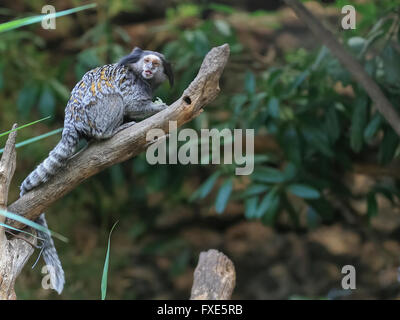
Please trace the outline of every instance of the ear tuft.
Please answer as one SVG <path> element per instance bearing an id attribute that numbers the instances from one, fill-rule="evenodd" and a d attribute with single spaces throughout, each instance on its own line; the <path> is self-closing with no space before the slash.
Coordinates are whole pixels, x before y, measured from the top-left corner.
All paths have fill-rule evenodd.
<path id="1" fill-rule="evenodd" d="M 140 55 L 143 51 L 140 47 L 136 47 L 132 50 L 131 54 L 135 53 L 138 54 L 140 53 Z"/>
<path id="2" fill-rule="evenodd" d="M 135 63 L 139 60 L 142 55 L 143 51 L 141 48 L 137 47 L 135 47 L 130 54 L 122 58 L 118 63 L 118 65 L 126 65 L 130 64 Z"/>
<path id="3" fill-rule="evenodd" d="M 169 81 L 170 87 L 172 87 L 174 83 L 174 76 L 172 68 L 171 63 L 170 63 L 164 59 L 162 59 L 164 70 L 164 72 L 167 76 Z"/>

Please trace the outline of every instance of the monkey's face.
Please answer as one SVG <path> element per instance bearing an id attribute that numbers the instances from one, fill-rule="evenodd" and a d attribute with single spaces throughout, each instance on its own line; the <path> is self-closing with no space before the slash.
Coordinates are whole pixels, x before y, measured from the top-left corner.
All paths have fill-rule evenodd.
<path id="1" fill-rule="evenodd" d="M 161 59 L 155 55 L 151 54 L 147 55 L 145 55 L 141 60 L 141 67 L 142 71 L 141 74 L 143 78 L 147 79 L 151 79 L 157 75 L 159 75 L 163 74 L 163 67 Z"/>
<path id="2" fill-rule="evenodd" d="M 173 73 L 171 65 L 165 58 L 162 54 L 152 51 L 147 50 L 143 50 L 137 47 L 135 47 L 129 55 L 124 57 L 119 61 L 118 65 L 125 65 L 130 66 L 130 68 L 135 74 L 140 75 L 145 79 L 150 81 L 153 87 L 154 88 L 168 79 L 171 86 L 173 85 L 174 79 Z"/>

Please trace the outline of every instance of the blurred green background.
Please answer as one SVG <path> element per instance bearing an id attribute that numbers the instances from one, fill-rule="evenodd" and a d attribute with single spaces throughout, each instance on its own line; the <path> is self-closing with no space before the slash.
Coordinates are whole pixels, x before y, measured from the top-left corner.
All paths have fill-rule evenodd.
<path id="1" fill-rule="evenodd" d="M 196 74 L 204 56 L 214 46 L 230 43 L 231 57 L 220 82 L 221 92 L 216 100 L 188 126 L 199 131 L 203 128 L 255 128 L 256 168 L 251 176 L 235 176 L 235 165 L 148 165 L 144 154 L 108 169 L 91 178 L 47 210 L 48 227 L 70 238 L 69 244 L 55 241 L 66 275 L 66 286 L 61 296 L 41 288 L 43 260 L 31 270 L 38 253 L 33 255 L 18 279 L 16 288 L 18 299 L 98 299 L 109 231 L 116 220 L 120 221 L 112 234 L 107 299 L 185 299 L 189 297 L 193 273 L 200 251 L 215 248 L 227 254 L 236 265 L 237 283 L 233 299 L 293 299 L 312 298 L 331 299 L 374 298 L 391 299 L 400 297 L 397 269 L 400 257 L 399 172 L 399 138 L 380 115 L 364 90 L 281 1 L 244 0 L 226 1 L 168 1 L 120 0 L 91 2 L 71 0 L 47 1 L 3 0 L 0 10 L 0 22 L 40 14 L 44 5 L 51 4 L 59 11 L 97 2 L 96 7 L 56 19 L 56 30 L 44 30 L 38 23 L 0 34 L 0 132 L 8 131 L 15 122 L 21 125 L 47 116 L 52 118 L 19 131 L 17 140 L 22 141 L 62 127 L 64 110 L 70 91 L 86 71 L 103 64 L 115 62 L 135 46 L 164 53 L 175 69 L 176 84 L 172 89 L 166 84 L 155 93 L 169 104 L 177 99 Z M 362 64 L 396 108 L 400 108 L 400 9 L 396 1 L 340 1 L 305 1 L 306 5 Z M 17 169 L 11 189 L 10 202 L 17 198 L 19 184 L 45 157 L 61 137 L 57 134 L 18 149 Z M 341 290 L 342 266 L 353 264 L 357 271 L 357 290 L 348 291 Z M 347 4 L 355 5 L 357 13 L 357 29 L 343 31 L 341 8 Z M 4 146 L 6 136 L 0 139 L 0 148 Z"/>

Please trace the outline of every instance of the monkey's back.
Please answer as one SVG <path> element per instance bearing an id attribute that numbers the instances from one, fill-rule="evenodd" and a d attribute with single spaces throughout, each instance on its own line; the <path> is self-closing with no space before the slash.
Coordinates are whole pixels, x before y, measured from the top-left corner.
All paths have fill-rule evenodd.
<path id="1" fill-rule="evenodd" d="M 64 128 L 73 125 L 77 131 L 86 136 L 92 136 L 99 128 L 97 128 L 94 119 L 99 111 L 94 108 L 97 104 L 111 98 L 119 99 L 123 99 L 128 87 L 131 82 L 131 77 L 127 67 L 116 64 L 109 64 L 91 70 L 85 73 L 81 80 L 77 83 L 73 89 L 65 110 Z M 110 103 L 109 108 L 113 108 L 113 103 Z M 106 109 L 101 112 L 108 112 Z"/>

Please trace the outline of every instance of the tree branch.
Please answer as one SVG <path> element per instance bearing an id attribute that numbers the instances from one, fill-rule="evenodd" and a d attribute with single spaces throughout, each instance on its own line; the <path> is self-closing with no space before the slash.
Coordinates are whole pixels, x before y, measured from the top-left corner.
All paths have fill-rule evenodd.
<path id="1" fill-rule="evenodd" d="M 236 275 L 234 265 L 230 259 L 222 253 L 214 249 L 213 249 L 200 253 L 199 261 L 194 273 L 194 280 L 191 292 L 190 300 L 228 300 L 230 299 L 236 283 Z"/>
<path id="2" fill-rule="evenodd" d="M 26 262 L 32 254 L 34 250 L 28 242 L 36 244 L 36 240 L 30 236 L 24 236 L 17 239 L 7 240 L 3 227 L 0 226 L 0 300 L 5 300 L 16 299 L 16 296 L 14 286 L 16 279 Z M 6 211 L 7 207 L 8 195 L 9 188 L 16 166 L 16 159 L 15 142 L 17 131 L 13 131 L 9 135 L 0 163 L 0 208 Z M 4 223 L 4 216 L 0 215 L 0 223 Z M 18 126 L 14 123 L 13 130 Z"/>
<path id="3" fill-rule="evenodd" d="M 90 144 L 84 151 L 77 154 L 68 161 L 67 165 L 63 168 L 49 181 L 24 195 L 9 206 L 8 210 L 22 215 L 29 219 L 34 220 L 53 203 L 73 189 L 83 181 L 104 169 L 133 157 L 145 150 L 149 143 L 146 139 L 147 132 L 152 129 L 161 128 L 167 133 L 169 129 L 169 121 L 177 121 L 178 127 L 190 121 L 201 113 L 204 106 L 212 101 L 220 93 L 219 80 L 229 57 L 229 45 L 225 44 L 211 50 L 205 57 L 198 74 L 180 98 L 167 108 L 151 117 L 123 130 L 110 139 Z M 10 225 L 21 228 L 23 225 L 15 221 L 9 221 Z"/>
<path id="4" fill-rule="evenodd" d="M 284 2 L 294 10 L 297 15 L 309 28 L 320 41 L 322 43 L 329 48 L 333 55 L 339 60 L 341 64 L 345 66 L 355 79 L 364 89 L 376 106 L 379 111 L 398 135 L 400 136 L 400 118 L 392 104 L 388 100 L 374 80 L 368 75 L 360 63 L 350 54 L 343 47 L 335 38 L 330 31 L 325 28 L 319 20 L 315 18 L 309 10 L 301 3 L 297 0 L 284 0 Z"/>
<path id="5" fill-rule="evenodd" d="M 4 150 L 3 154 L 0 161 L 0 209 L 6 210 L 8 199 L 9 187 L 16 168 L 16 159 L 15 142 L 17 131 L 14 131 L 9 134 Z M 0 225 L 0 246 L 4 243 L 5 239 L 4 228 Z M 0 223 L 4 223 L 5 217 L 0 215 Z M 14 124 L 12 128 L 13 130 L 17 128 L 17 124 Z"/>

